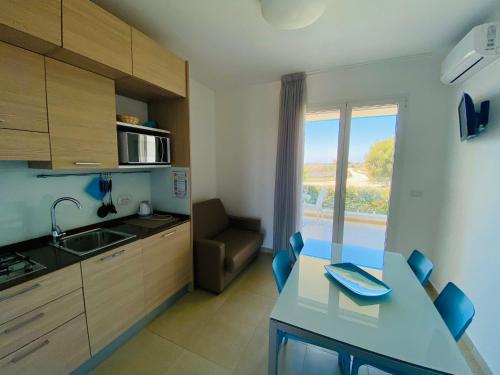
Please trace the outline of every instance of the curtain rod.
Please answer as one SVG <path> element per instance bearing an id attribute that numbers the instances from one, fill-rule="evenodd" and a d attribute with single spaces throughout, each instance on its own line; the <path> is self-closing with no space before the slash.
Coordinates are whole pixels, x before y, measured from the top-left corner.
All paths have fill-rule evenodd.
<path id="1" fill-rule="evenodd" d="M 76 173 L 72 173 L 50 174 L 42 174 L 36 175 L 36 178 L 49 178 L 56 177 L 85 176 L 95 175 L 114 174 L 130 174 L 147 173 L 151 173 L 151 171 L 120 171 L 118 172 L 94 172 Z"/>

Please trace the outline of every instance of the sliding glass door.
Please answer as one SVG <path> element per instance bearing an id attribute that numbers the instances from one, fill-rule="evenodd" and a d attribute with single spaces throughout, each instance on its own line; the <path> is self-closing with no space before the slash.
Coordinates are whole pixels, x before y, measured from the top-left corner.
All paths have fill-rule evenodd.
<path id="1" fill-rule="evenodd" d="M 347 103 L 330 110 L 320 109 L 307 112 L 305 121 L 302 232 L 305 239 L 315 239 L 379 249 L 384 249 L 386 242 L 395 150 L 397 125 L 400 117 L 400 104 L 394 101 L 387 102 L 359 104 Z"/>

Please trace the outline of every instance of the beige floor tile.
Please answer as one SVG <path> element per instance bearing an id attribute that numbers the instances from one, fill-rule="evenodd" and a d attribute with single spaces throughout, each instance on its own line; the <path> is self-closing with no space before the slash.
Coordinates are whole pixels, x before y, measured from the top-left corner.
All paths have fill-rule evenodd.
<path id="1" fill-rule="evenodd" d="M 264 316 L 274 304 L 274 301 L 270 298 L 251 293 L 244 291 L 237 291 L 230 297 L 226 301 L 214 315 L 215 318 L 221 320 L 230 320 L 254 327 L 256 327 Z"/>
<path id="2" fill-rule="evenodd" d="M 188 345 L 187 349 L 229 370 L 233 370 L 236 366 L 243 351 L 252 337 L 255 328 L 248 325 L 241 324 L 231 320 L 226 321 L 213 318 L 208 321 L 196 340 Z"/>
<path id="3" fill-rule="evenodd" d="M 307 349 L 307 345 L 303 343 L 297 341 L 289 340 L 287 344 L 282 346 L 280 350 L 279 357 L 279 373 L 289 375 L 297 375 L 301 374 L 308 375 L 307 371 L 303 371 L 305 357 Z"/>
<path id="4" fill-rule="evenodd" d="M 209 361 L 198 355 L 188 351 L 184 351 L 181 355 L 169 369 L 165 375 L 228 375 L 231 373 L 229 371 Z"/>
<path id="5" fill-rule="evenodd" d="M 303 370 L 303 375 L 340 375 L 341 373 L 340 369 L 338 365 L 338 357 L 336 353 L 328 351 L 315 347 L 311 345 L 308 345 L 304 361 Z"/>
<path id="6" fill-rule="evenodd" d="M 143 375 L 147 375 L 164 374 L 182 352 L 182 348 L 146 330 L 142 330 L 104 362 L 99 365 L 93 372 L 97 375 L 126 374 Z"/>
<path id="7" fill-rule="evenodd" d="M 243 375 L 267 375 L 268 355 L 268 334 L 262 332 L 256 331 L 242 354 L 235 370 L 234 369 L 234 374 Z"/>

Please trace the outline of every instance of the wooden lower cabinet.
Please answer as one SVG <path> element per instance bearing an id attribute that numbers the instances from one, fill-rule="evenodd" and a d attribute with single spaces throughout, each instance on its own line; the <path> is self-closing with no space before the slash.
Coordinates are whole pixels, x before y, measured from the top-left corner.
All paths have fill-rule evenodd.
<path id="1" fill-rule="evenodd" d="M 5 375 L 14 374 L 23 374 L 27 375 L 34 374 L 67 374 L 89 359 L 90 355 L 87 334 L 87 327 L 85 321 L 85 314 L 82 314 L 77 317 L 27 345 L 6 357 L 0 361 L 0 373 Z"/>
<path id="2" fill-rule="evenodd" d="M 0 324 L 1 324 L 26 313 L 82 287 L 82 281 L 79 263 L 70 266 L 46 275 L 5 290 L 0 292 Z"/>
<path id="3" fill-rule="evenodd" d="M 84 305 L 82 288 L 81 288 L 69 294 L 7 322 L 0 326 L 0 358 L 2 358 L 58 327 L 79 315 L 84 313 Z"/>
<path id="4" fill-rule="evenodd" d="M 190 224 L 189 222 L 143 240 L 144 283 L 145 297 L 145 312 L 148 313 L 182 288 L 192 281 L 192 256 L 190 236 Z"/>
<path id="5" fill-rule="evenodd" d="M 82 271 L 84 294 L 90 344 L 92 355 L 94 355 L 143 317 L 144 309 L 144 293 L 142 263 L 142 251 L 139 241 L 102 254 L 82 262 Z"/>

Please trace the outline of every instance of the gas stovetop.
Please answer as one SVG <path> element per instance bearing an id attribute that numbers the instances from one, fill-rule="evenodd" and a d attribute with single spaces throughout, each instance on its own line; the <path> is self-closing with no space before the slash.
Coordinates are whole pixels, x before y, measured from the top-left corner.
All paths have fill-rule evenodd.
<path id="1" fill-rule="evenodd" d="M 9 253 L 0 254 L 0 284 L 10 281 L 17 278 L 45 269 L 46 267 L 24 255 L 14 252 Z"/>

